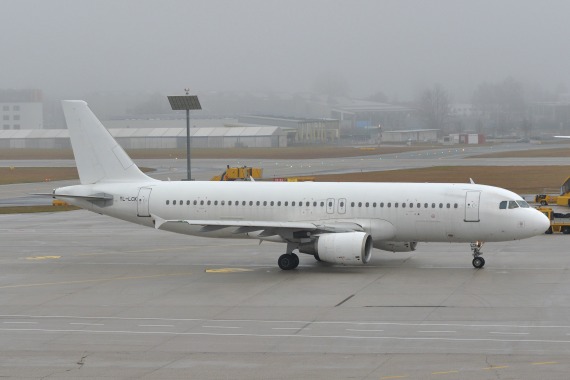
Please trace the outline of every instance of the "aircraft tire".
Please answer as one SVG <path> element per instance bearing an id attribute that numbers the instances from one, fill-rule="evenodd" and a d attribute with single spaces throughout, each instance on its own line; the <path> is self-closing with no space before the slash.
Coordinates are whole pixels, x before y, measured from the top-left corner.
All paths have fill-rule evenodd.
<path id="1" fill-rule="evenodd" d="M 299 262 L 299 259 L 297 255 L 293 254 L 284 254 L 279 257 L 278 262 L 280 269 L 285 270 L 290 270 L 294 269 L 298 266 Z"/>
<path id="2" fill-rule="evenodd" d="M 484 264 L 485 266 L 485 261 L 483 257 L 475 257 L 472 262 L 472 265 L 476 268 L 478 269 L 483 268 Z"/>

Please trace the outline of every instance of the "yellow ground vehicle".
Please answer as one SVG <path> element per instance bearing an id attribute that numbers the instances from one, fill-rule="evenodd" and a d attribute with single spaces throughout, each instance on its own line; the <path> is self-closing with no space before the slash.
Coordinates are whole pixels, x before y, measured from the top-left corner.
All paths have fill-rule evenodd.
<path id="1" fill-rule="evenodd" d="M 561 187 L 559 195 L 539 194 L 535 196 L 535 202 L 545 206 L 550 204 L 554 204 L 562 206 L 570 206 L 570 177 L 568 177 Z"/>
<path id="2" fill-rule="evenodd" d="M 560 233 L 566 234 L 570 234 L 570 213 L 565 214 L 559 213 L 555 213 L 552 208 L 546 207 L 538 207 L 537 209 L 545 214 L 549 218 L 551 225 L 547 231 L 544 232 L 547 234 L 551 234 L 555 232 Z"/>
<path id="3" fill-rule="evenodd" d="M 255 179 L 259 179 L 262 177 L 263 169 L 243 166 L 244 167 L 230 167 L 229 164 L 223 174 L 212 177 L 211 181 L 225 181 L 244 180 L 248 180 L 251 178 Z"/>

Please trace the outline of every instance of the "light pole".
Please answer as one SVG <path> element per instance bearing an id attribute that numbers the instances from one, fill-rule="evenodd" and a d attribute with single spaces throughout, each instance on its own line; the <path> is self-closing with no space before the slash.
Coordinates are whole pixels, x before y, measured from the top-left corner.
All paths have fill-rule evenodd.
<path id="1" fill-rule="evenodd" d="M 192 181 L 191 172 L 190 147 L 190 110 L 200 110 L 201 106 L 197 96 L 195 95 L 189 95 L 189 89 L 185 88 L 186 96 L 167 96 L 170 103 L 172 110 L 186 110 L 186 130 L 187 134 L 186 138 L 187 154 L 187 176 L 186 181 Z"/>

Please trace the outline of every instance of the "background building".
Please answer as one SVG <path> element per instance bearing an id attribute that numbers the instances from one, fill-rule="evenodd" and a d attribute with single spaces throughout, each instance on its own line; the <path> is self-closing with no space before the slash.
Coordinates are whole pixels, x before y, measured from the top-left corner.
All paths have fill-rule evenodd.
<path id="1" fill-rule="evenodd" d="M 43 113 L 42 94 L 41 90 L 30 89 L 32 90 L 0 90 L 0 114 L 1 130 L 39 129 L 43 129 Z"/>

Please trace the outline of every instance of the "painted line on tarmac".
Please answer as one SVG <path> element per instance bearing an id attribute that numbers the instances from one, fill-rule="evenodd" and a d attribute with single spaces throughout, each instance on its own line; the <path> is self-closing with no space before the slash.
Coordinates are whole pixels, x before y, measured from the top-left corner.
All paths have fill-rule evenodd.
<path id="1" fill-rule="evenodd" d="M 59 333 L 117 334 L 130 335 L 144 334 L 182 336 L 211 336 L 244 337 L 271 338 L 294 338 L 317 339 L 336 339 L 359 340 L 386 340 L 409 341 L 427 341 L 450 342 L 486 342 L 509 343 L 529 343 L 552 344 L 570 344 L 570 340 L 525 339 L 517 340 L 509 339 L 469 338 L 417 337 L 377 336 L 332 335 L 314 335 L 292 334 L 263 334 L 239 333 L 180 332 L 156 331 L 109 330 L 85 330 L 63 329 L 15 328 L 0 328 L 0 331 L 9 332 L 36 332 Z M 208 326 L 201 327 L 240 329 L 240 327 Z M 558 364 L 555 362 L 538 362 L 533 365 Z"/>
<path id="2" fill-rule="evenodd" d="M 137 276 L 116 277 L 112 278 L 108 278 L 85 280 L 67 281 L 42 283 L 22 284 L 8 285 L 0 286 L 0 289 L 13 288 L 40 287 L 38 286 L 64 285 L 86 283 L 102 282 L 113 281 L 121 281 L 139 279 L 144 279 L 165 277 L 178 276 L 182 276 L 192 274 L 189 272 L 183 272 L 185 273 L 162 274 L 155 275 Z"/>

